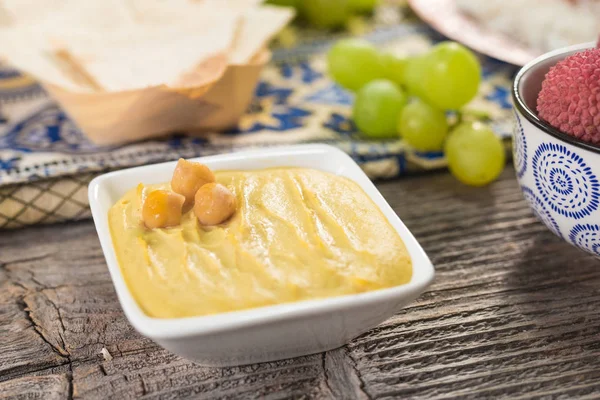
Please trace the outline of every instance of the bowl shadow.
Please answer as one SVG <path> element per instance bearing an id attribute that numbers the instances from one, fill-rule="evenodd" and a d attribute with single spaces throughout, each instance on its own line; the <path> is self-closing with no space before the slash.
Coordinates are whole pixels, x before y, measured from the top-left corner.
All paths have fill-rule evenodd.
<path id="1" fill-rule="evenodd" d="M 593 326 L 596 330 L 596 340 L 600 341 L 600 269 L 600 259 L 571 245 L 547 231 L 538 233 L 515 264 L 506 278 L 506 289 L 515 294 L 510 303 L 521 316 L 530 323 L 536 336 L 543 332 L 543 336 L 550 340 L 554 337 L 562 337 L 568 332 L 580 332 L 575 337 Z"/>

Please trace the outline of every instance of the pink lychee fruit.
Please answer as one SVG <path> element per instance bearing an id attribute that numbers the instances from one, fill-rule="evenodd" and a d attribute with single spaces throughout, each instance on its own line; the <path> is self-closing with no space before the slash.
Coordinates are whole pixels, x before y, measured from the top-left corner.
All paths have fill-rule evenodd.
<path id="1" fill-rule="evenodd" d="M 542 88 L 538 96 L 537 109 L 539 117 L 561 131 L 588 143 L 600 144 L 600 47 L 583 51 L 572 55 L 559 62 L 549 70 L 542 84 Z"/>

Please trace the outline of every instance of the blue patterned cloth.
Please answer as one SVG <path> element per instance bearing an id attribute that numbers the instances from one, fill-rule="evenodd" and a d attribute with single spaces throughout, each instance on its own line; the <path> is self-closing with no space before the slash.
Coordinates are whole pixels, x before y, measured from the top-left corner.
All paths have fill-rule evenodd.
<path id="1" fill-rule="evenodd" d="M 182 134 L 175 134 L 171 137 L 117 147 L 100 147 L 89 142 L 79 129 L 34 80 L 6 66 L 0 66 L 0 186 L 146 164 L 175 159 L 241 150 L 249 148 L 297 143 L 322 142 L 336 145 L 351 155 L 372 178 L 394 177 L 408 172 L 445 167 L 445 161 L 441 153 L 420 153 L 409 148 L 401 140 L 381 141 L 370 141 L 362 139 L 350 119 L 353 94 L 339 87 L 328 78 L 325 72 L 324 50 L 331 44 L 331 40 L 325 39 L 303 44 L 292 49 L 276 50 L 273 55 L 273 61 L 264 71 L 256 90 L 256 95 L 247 113 L 242 118 L 237 129 L 228 132 L 208 134 L 201 137 L 187 137 Z M 512 122 L 509 89 L 515 68 L 488 58 L 482 57 L 483 79 L 479 96 L 467 107 L 488 114 L 496 133 L 503 138 L 511 138 Z M 413 52 L 422 50 L 443 39 L 424 25 L 417 23 L 404 23 L 375 29 L 366 35 L 367 39 L 386 49 Z"/>

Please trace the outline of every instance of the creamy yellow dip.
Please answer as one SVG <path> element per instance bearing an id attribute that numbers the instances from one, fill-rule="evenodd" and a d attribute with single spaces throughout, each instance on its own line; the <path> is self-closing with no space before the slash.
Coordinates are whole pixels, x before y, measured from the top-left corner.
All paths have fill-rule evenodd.
<path id="1" fill-rule="evenodd" d="M 407 283 L 412 275 L 411 261 L 403 242 L 379 209 L 357 184 L 349 179 L 311 169 L 282 168 L 253 171 L 228 171 L 215 173 L 217 181 L 225 185 L 236 195 L 238 207 L 233 217 L 221 226 L 202 227 L 191 210 L 185 213 L 179 226 L 163 229 L 148 230 L 141 221 L 141 206 L 145 193 L 154 189 L 170 189 L 169 183 L 132 189 L 109 210 L 110 229 L 119 264 L 129 289 L 144 312 L 153 317 L 170 318 L 202 315 L 302 300 L 350 294 L 394 286 Z"/>

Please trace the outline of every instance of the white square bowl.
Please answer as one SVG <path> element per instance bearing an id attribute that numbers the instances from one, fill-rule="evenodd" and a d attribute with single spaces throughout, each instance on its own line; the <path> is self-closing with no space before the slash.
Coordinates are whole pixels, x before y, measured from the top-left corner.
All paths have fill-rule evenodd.
<path id="1" fill-rule="evenodd" d="M 399 286 L 352 295 L 282 304 L 205 316 L 165 319 L 149 317 L 141 310 L 128 289 L 116 258 L 108 223 L 108 211 L 126 192 L 141 182 L 151 184 L 169 181 L 176 163 L 171 162 L 122 170 L 105 174 L 94 179 L 89 186 L 89 199 L 93 217 L 114 286 L 125 315 L 136 330 L 174 353 L 203 365 L 214 366 L 228 366 L 270 361 L 326 351 L 339 347 L 382 322 L 418 296 L 431 282 L 434 276 L 434 269 L 429 259 L 414 237 L 361 169 L 349 156 L 338 149 L 327 145 L 297 145 L 199 158 L 195 160 L 204 163 L 214 170 L 251 170 L 275 167 L 299 167 L 312 168 L 347 177 L 358 183 L 380 209 L 404 241 L 413 263 L 413 274 L 409 283 Z"/>

